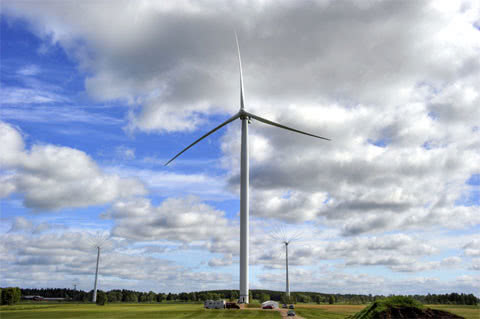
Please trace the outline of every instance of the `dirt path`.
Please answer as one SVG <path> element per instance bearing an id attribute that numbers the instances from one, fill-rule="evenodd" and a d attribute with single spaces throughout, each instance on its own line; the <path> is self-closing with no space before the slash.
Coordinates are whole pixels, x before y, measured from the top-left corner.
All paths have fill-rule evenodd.
<path id="1" fill-rule="evenodd" d="M 305 319 L 305 318 L 298 315 L 292 317 L 288 317 L 287 314 L 289 309 L 278 308 L 277 311 L 279 311 L 281 314 L 282 318 L 288 318 L 301 319 Z"/>
<path id="2" fill-rule="evenodd" d="M 263 310 L 264 311 L 276 311 L 280 312 L 282 318 L 301 319 L 305 319 L 305 318 L 298 315 L 289 317 L 288 318 L 287 314 L 290 309 L 278 308 L 274 310 Z M 242 311 L 243 310 L 262 310 L 261 308 L 248 308 L 243 305 L 240 305 Z"/>

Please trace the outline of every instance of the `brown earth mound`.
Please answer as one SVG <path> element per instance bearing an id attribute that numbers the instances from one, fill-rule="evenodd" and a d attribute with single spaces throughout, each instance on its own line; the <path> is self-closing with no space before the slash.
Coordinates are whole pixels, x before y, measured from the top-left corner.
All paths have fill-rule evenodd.
<path id="1" fill-rule="evenodd" d="M 464 318 L 454 314 L 444 311 L 431 309 L 427 308 L 425 309 L 421 309 L 414 307 L 409 307 L 395 308 L 393 307 L 376 314 L 372 319 L 464 319 Z"/>

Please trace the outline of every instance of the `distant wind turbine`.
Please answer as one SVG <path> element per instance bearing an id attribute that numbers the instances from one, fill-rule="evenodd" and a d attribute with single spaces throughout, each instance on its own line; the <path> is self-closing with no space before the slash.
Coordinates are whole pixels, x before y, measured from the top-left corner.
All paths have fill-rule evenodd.
<path id="1" fill-rule="evenodd" d="M 279 241 L 285 245 L 286 267 L 286 288 L 285 292 L 288 297 L 290 296 L 289 269 L 288 250 L 288 245 L 295 241 L 296 242 L 300 240 L 301 233 L 302 232 L 298 231 L 292 234 L 288 231 L 286 227 L 282 226 L 274 229 L 274 233 L 271 234 L 271 236 L 275 241 Z"/>
<path id="2" fill-rule="evenodd" d="M 94 288 L 93 293 L 92 302 L 95 303 L 97 298 L 97 289 L 98 271 L 99 267 L 100 253 L 101 249 L 106 243 L 107 239 L 107 235 L 99 232 L 96 235 L 93 239 L 91 239 L 92 244 L 97 250 L 96 270 L 95 273 Z"/>
<path id="3" fill-rule="evenodd" d="M 202 136 L 184 149 L 167 162 L 165 166 L 170 163 L 182 154 L 200 141 L 236 119 L 240 119 L 242 123 L 241 150 L 241 175 L 240 182 L 241 186 L 240 193 L 240 294 L 239 303 L 249 303 L 248 259 L 249 257 L 249 202 L 248 198 L 249 194 L 249 177 L 248 132 L 248 124 L 254 119 L 267 124 L 298 133 L 325 140 L 330 140 L 328 138 L 322 137 L 279 124 L 246 111 L 244 107 L 245 100 L 244 95 L 243 75 L 242 68 L 239 44 L 237 35 L 235 34 L 239 62 L 240 82 L 240 110 L 233 116 L 218 126 Z"/>

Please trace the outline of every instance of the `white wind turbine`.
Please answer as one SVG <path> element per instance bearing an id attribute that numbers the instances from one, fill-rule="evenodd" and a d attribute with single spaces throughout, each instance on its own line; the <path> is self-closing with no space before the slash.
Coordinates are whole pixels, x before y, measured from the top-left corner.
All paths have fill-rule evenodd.
<path id="1" fill-rule="evenodd" d="M 274 227 L 273 232 L 271 235 L 272 239 L 285 245 L 286 267 L 286 294 L 289 298 L 290 294 L 289 271 L 288 248 L 289 244 L 295 241 L 296 242 L 301 240 L 301 231 L 297 231 L 293 233 L 284 226 L 280 226 L 278 227 Z"/>
<path id="2" fill-rule="evenodd" d="M 99 267 L 100 253 L 101 249 L 107 242 L 108 235 L 99 232 L 90 240 L 92 245 L 97 249 L 96 271 L 95 274 L 94 287 L 92 301 L 94 303 L 96 303 L 97 295 L 97 289 L 98 271 Z"/>
<path id="3" fill-rule="evenodd" d="M 244 107 L 245 100 L 244 95 L 243 75 L 242 70 L 240 51 L 237 35 L 235 34 L 239 62 L 240 82 L 240 108 L 239 112 L 218 126 L 202 136 L 184 149 L 167 162 L 165 166 L 167 165 L 193 146 L 205 138 L 221 128 L 237 119 L 242 121 L 241 149 L 240 194 L 240 294 L 239 303 L 249 303 L 249 283 L 248 279 L 249 274 L 248 269 L 249 247 L 249 202 L 248 198 L 249 184 L 248 135 L 248 124 L 254 119 L 267 124 L 298 133 L 325 140 L 330 140 L 327 138 L 305 132 L 279 124 L 246 111 Z"/>

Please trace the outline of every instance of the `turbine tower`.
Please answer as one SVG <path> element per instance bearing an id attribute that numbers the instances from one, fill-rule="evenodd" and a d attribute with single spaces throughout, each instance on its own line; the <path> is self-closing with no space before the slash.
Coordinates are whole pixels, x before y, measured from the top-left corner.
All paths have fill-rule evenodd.
<path id="1" fill-rule="evenodd" d="M 170 163 L 186 151 L 205 138 L 221 128 L 237 119 L 242 120 L 241 149 L 240 192 L 240 294 L 239 303 L 249 303 L 249 274 L 248 270 L 249 248 L 249 164 L 248 139 L 248 124 L 250 124 L 252 119 L 256 120 L 263 123 L 302 134 L 325 140 L 329 140 L 328 138 L 322 137 L 282 125 L 256 115 L 245 110 L 244 103 L 245 105 L 243 78 L 240 50 L 237 35 L 235 34 L 239 64 L 240 82 L 240 111 L 227 120 L 202 136 L 184 149 L 167 162 L 165 166 Z"/>
<path id="2" fill-rule="evenodd" d="M 287 241 L 283 243 L 285 244 L 286 261 L 286 294 L 289 298 L 290 294 L 289 275 L 288 270 L 288 246 L 289 242 Z"/>
<path id="3" fill-rule="evenodd" d="M 293 233 L 284 226 L 280 226 L 278 227 L 274 227 L 274 232 L 270 235 L 273 240 L 282 242 L 283 245 L 285 245 L 286 267 L 285 266 L 286 272 L 286 287 L 285 292 L 288 297 L 290 296 L 289 270 L 288 251 L 288 247 L 292 242 L 301 240 L 301 231 L 297 231 Z"/>
<path id="4" fill-rule="evenodd" d="M 96 303 L 97 295 L 97 288 L 98 274 L 99 266 L 100 254 L 102 246 L 106 243 L 107 239 L 107 235 L 104 233 L 98 232 L 94 237 L 94 238 L 90 240 L 95 249 L 97 249 L 96 269 L 95 274 L 94 286 L 92 300 L 93 303 Z"/>
<path id="5" fill-rule="evenodd" d="M 97 246 L 97 253 L 96 270 L 95 275 L 94 288 L 92 302 L 95 303 L 96 303 L 97 295 L 97 288 L 98 270 L 99 266 L 100 252 L 100 246 Z"/>

